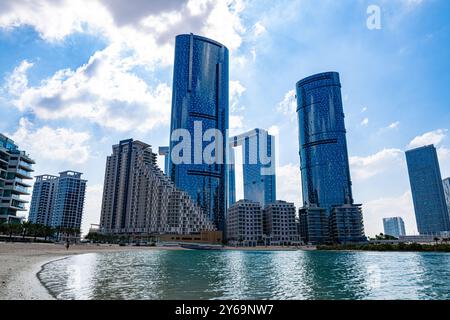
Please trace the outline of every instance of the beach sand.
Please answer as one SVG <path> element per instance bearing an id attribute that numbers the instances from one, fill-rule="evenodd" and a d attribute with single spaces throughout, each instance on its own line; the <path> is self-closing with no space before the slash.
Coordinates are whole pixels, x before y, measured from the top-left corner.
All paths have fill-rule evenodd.
<path id="1" fill-rule="evenodd" d="M 71 255 L 98 252 L 110 252 L 135 250 L 139 251 L 148 250 L 185 250 L 179 247 L 133 247 L 131 246 L 123 247 L 116 245 L 97 245 L 89 244 L 71 245 L 68 251 L 63 244 L 16 243 L 10 243 L 0 242 L 0 300 L 49 300 L 54 299 L 40 282 L 37 276 L 43 265 L 51 261 L 63 258 Z"/>

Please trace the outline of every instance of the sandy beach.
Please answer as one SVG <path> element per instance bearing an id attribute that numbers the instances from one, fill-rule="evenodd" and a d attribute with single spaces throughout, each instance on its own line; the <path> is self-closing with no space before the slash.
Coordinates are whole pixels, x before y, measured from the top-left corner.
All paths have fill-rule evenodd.
<path id="1" fill-rule="evenodd" d="M 71 255 L 98 252 L 108 252 L 138 250 L 185 250 L 178 247 L 123 247 L 116 245 L 93 245 L 89 244 L 71 245 L 68 251 L 63 244 L 14 243 L 10 243 L 0 242 L 0 264 L 3 266 L 0 269 L 0 300 L 48 300 L 53 298 L 41 283 L 37 277 L 37 273 L 41 270 L 42 265 L 54 260 L 60 259 Z"/>

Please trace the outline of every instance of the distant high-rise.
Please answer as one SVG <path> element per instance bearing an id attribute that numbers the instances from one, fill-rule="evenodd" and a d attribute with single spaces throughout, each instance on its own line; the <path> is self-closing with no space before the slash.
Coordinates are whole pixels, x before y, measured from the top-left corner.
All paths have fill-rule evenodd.
<path id="1" fill-rule="evenodd" d="M 231 138 L 230 140 L 234 147 L 239 146 L 243 147 L 242 162 L 243 160 L 243 173 L 244 199 L 260 203 L 262 207 L 268 204 L 276 201 L 276 182 L 274 142 L 273 136 L 263 129 L 255 129 Z M 233 150 L 229 153 L 234 154 Z M 234 172 L 234 164 L 233 166 L 233 174 Z"/>
<path id="2" fill-rule="evenodd" d="M 365 239 L 361 210 L 361 206 L 354 204 L 349 166 L 344 115 L 339 74 L 335 72 L 329 72 L 310 76 L 298 82 L 296 86 L 297 98 L 297 109 L 299 128 L 299 148 L 303 198 L 303 207 L 300 211 L 302 228 L 311 228 L 307 234 L 313 235 L 313 239 L 323 241 L 327 239 L 338 242 L 361 241 Z M 324 236 L 327 230 L 317 230 L 321 225 L 324 229 L 326 223 L 328 227 L 328 237 Z M 326 211 L 328 223 L 323 220 L 322 210 Z M 307 225 L 308 221 L 312 222 L 311 226 Z M 308 215 L 312 215 L 309 219 Z"/>
<path id="3" fill-rule="evenodd" d="M 152 152 L 151 145 L 130 139 L 122 141 L 118 144 L 113 146 L 113 153 L 107 157 L 105 175 L 100 224 L 101 233 L 110 234 L 140 235 L 185 234 L 199 233 L 203 231 L 211 231 L 215 229 L 212 222 L 191 199 L 187 193 L 176 188 L 170 178 L 164 174 L 157 165 L 156 160 L 157 155 Z"/>
<path id="4" fill-rule="evenodd" d="M 84 205 L 87 180 L 81 179 L 82 173 L 73 171 L 66 171 L 61 172 L 57 180 L 57 185 L 55 189 L 56 193 L 55 194 L 54 202 L 51 219 L 51 225 L 54 227 L 58 227 L 80 229 L 81 227 Z"/>
<path id="5" fill-rule="evenodd" d="M 447 205 L 448 210 L 450 216 L 450 178 L 447 178 L 443 180 L 444 193 Z"/>
<path id="6" fill-rule="evenodd" d="M 406 157 L 410 182 L 415 212 L 417 227 L 420 234 L 438 234 L 444 231 L 450 231 L 449 213 L 445 199 L 443 186 L 439 164 L 436 150 L 433 145 L 426 146 L 406 151 Z"/>
<path id="7" fill-rule="evenodd" d="M 0 223 L 8 222 L 20 222 L 22 217 L 17 216 L 17 212 L 24 211 L 26 210 L 25 206 L 28 201 L 24 200 L 20 196 L 25 195 L 29 195 L 29 190 L 30 184 L 26 181 L 31 179 L 32 165 L 35 163 L 25 151 L 21 151 L 15 143 L 10 139 L 2 134 L 0 134 Z"/>
<path id="8" fill-rule="evenodd" d="M 392 236 L 398 238 L 401 236 L 405 236 L 406 234 L 404 222 L 402 218 L 400 217 L 391 217 L 389 218 L 383 218 L 384 234 Z"/>
<path id="9" fill-rule="evenodd" d="M 165 146 L 161 146 L 163 147 L 159 147 L 159 155 L 165 156 L 164 157 L 164 172 L 167 176 L 168 175 L 169 169 L 169 160 L 170 162 L 169 155 L 169 147 Z"/>
<path id="10" fill-rule="evenodd" d="M 56 192 L 56 189 L 58 185 L 58 177 L 51 175 L 42 175 L 34 177 L 36 178 L 33 188 L 32 198 L 30 208 L 28 219 L 32 223 L 45 225 L 50 226 L 52 223 L 52 213 L 54 208 L 54 204 Z"/>
<path id="11" fill-rule="evenodd" d="M 189 163 L 176 163 L 171 159 L 169 167 L 169 175 L 177 187 L 189 194 L 194 201 L 211 219 L 220 230 L 224 231 L 228 196 L 228 166 L 225 162 L 225 152 L 228 142 L 227 131 L 228 127 L 229 89 L 228 58 L 228 48 L 213 40 L 192 34 L 176 36 L 172 104 L 171 127 L 171 135 L 178 129 L 184 129 L 190 133 L 191 143 L 191 157 Z M 215 163 L 209 164 L 202 159 L 202 152 L 212 141 L 202 141 L 203 134 L 210 129 L 216 129 L 221 133 L 223 142 L 216 140 L 216 148 L 222 148 L 224 158 L 219 160 L 219 152 Z M 170 141 L 170 155 L 178 142 Z M 195 130 L 201 126 L 201 131 Z"/>

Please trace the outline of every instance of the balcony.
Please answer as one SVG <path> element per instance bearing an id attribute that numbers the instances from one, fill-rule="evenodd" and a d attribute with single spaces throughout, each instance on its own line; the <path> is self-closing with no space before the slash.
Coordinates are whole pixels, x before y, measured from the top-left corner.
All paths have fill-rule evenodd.
<path id="1" fill-rule="evenodd" d="M 21 178 L 30 179 L 32 178 L 30 172 L 26 171 L 22 169 L 17 169 L 13 172 L 17 173 L 15 174 Z"/>
<path id="2" fill-rule="evenodd" d="M 18 163 L 19 167 L 20 167 L 28 171 L 35 171 L 32 168 L 31 164 L 28 163 L 24 161 L 20 160 Z"/>
<path id="3" fill-rule="evenodd" d="M 25 195 L 29 195 L 29 188 L 23 187 L 19 185 L 5 185 L 4 189 L 7 190 L 12 190 L 12 192 L 16 192 L 16 193 Z"/>

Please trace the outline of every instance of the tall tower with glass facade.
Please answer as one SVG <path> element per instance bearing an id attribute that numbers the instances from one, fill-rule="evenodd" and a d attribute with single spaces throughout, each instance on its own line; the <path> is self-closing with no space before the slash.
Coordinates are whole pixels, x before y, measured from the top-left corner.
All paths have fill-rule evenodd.
<path id="1" fill-rule="evenodd" d="M 300 218 L 304 220 L 302 224 L 307 224 L 310 215 L 316 215 L 319 211 L 324 213 L 327 218 L 312 219 L 321 225 L 314 224 L 314 234 L 323 234 L 319 230 L 329 228 L 328 233 L 331 241 L 338 242 L 348 242 L 365 240 L 361 205 L 356 205 L 353 200 L 351 179 L 350 175 L 343 107 L 341 93 L 341 86 L 339 74 L 335 72 L 328 72 L 311 76 L 299 81 L 296 86 L 298 123 L 299 123 L 299 145 L 303 198 L 303 207 L 300 211 Z"/>
<path id="2" fill-rule="evenodd" d="M 406 151 L 406 157 L 415 213 L 418 230 L 420 234 L 438 234 L 444 231 L 450 231 L 450 222 L 448 208 L 445 200 L 444 191 L 436 149 L 433 145 L 426 146 Z"/>
<path id="3" fill-rule="evenodd" d="M 188 131 L 190 135 L 190 163 L 174 163 L 172 151 L 180 141 L 170 141 L 170 148 L 171 160 L 169 166 L 169 175 L 179 189 L 186 191 L 195 202 L 210 218 L 215 224 L 219 230 L 224 230 L 228 196 L 228 167 L 225 163 L 225 152 L 228 141 L 227 136 L 229 104 L 229 92 L 228 49 L 223 45 L 211 39 L 191 34 L 176 36 L 173 84 L 171 125 L 171 135 L 180 128 Z M 216 140 L 216 150 L 221 147 L 223 158 L 212 164 L 205 162 L 201 153 L 212 141 L 203 141 L 202 136 L 208 129 L 217 129 L 222 135 L 222 141 Z M 218 159 L 220 153 L 215 153 Z M 197 134 L 200 126 L 201 132 Z"/>
<path id="4" fill-rule="evenodd" d="M 266 130 L 257 128 L 250 131 L 231 138 L 232 147 L 242 146 L 244 199 L 257 202 L 263 207 L 268 204 L 276 202 L 276 188 L 275 155 L 275 148 L 273 136 L 269 134 Z M 234 151 L 232 149 L 229 154 L 234 155 Z M 233 174 L 234 172 L 234 164 L 232 170 Z M 234 174 L 231 175 L 234 180 Z"/>
<path id="5" fill-rule="evenodd" d="M 302 80 L 297 83 L 297 108 L 299 127 L 300 156 L 303 198 L 303 205 L 317 205 L 331 211 L 332 206 L 353 202 L 345 128 L 339 73 L 329 72 L 311 76 Z"/>

